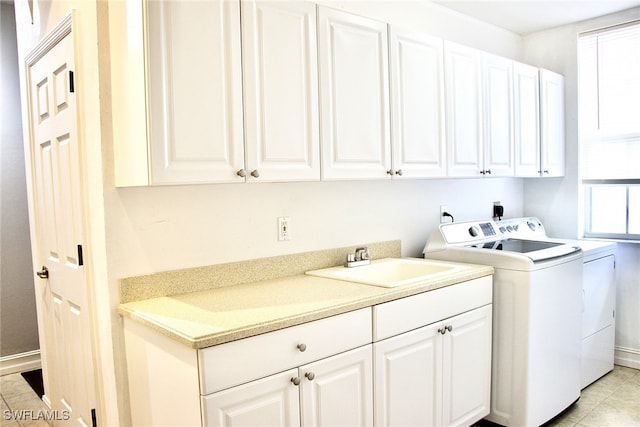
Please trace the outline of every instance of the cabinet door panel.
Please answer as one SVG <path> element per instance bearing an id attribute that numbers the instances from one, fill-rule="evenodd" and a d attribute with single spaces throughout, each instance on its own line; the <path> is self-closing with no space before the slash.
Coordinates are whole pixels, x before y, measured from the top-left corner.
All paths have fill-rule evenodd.
<path id="1" fill-rule="evenodd" d="M 444 321 L 445 326 L 451 326 L 451 330 L 442 335 L 444 339 L 443 380 L 443 414 L 442 425 L 470 425 L 489 414 L 490 408 L 491 366 L 492 306 L 488 305 Z"/>
<path id="2" fill-rule="evenodd" d="M 483 54 L 483 74 L 484 90 L 483 94 L 484 106 L 484 165 L 485 173 L 491 176 L 513 176 L 514 172 L 513 112 L 513 87 L 512 83 L 513 75 L 513 62 L 508 59 L 487 54 Z"/>
<path id="3" fill-rule="evenodd" d="M 296 426 L 300 424 L 299 413 L 299 394 L 298 387 L 291 382 L 291 378 L 297 377 L 297 370 L 293 369 L 282 373 L 209 395 L 202 397 L 202 402 L 204 425 L 208 427 L 259 427 Z"/>
<path id="4" fill-rule="evenodd" d="M 446 175 L 446 153 L 444 131 L 444 91 L 443 68 L 443 40 L 418 33 L 410 33 L 390 27 L 390 43 L 392 122 L 393 169 L 399 176 L 407 178 L 437 177 Z"/>
<path id="5" fill-rule="evenodd" d="M 171 2 L 149 1 L 147 7 L 148 92 L 152 183 L 157 184 L 244 181 L 235 172 L 244 167 L 242 112 L 239 3 L 230 1 L 210 2 Z"/>
<path id="6" fill-rule="evenodd" d="M 374 343 L 375 407 L 375 423 L 376 427 L 389 426 L 431 426 L 440 425 L 442 374 L 442 337 L 437 331 L 439 324 L 428 326 L 394 337 Z"/>
<path id="7" fill-rule="evenodd" d="M 541 168 L 543 176 L 563 176 L 565 172 L 564 103 L 564 77 L 560 75 L 547 70 L 540 70 L 540 115 L 541 137 Z"/>
<path id="8" fill-rule="evenodd" d="M 448 159 L 448 171 L 450 176 L 464 176 L 479 177 L 483 164 L 482 111 L 481 68 L 481 58 L 480 51 L 445 41 L 445 62 L 446 124 Z"/>
<path id="9" fill-rule="evenodd" d="M 515 164 L 515 175 L 521 177 L 535 177 L 540 175 L 540 139 L 539 116 L 539 68 L 520 63 L 514 63 L 514 116 L 515 150 L 516 157 Z"/>
<path id="10" fill-rule="evenodd" d="M 326 427 L 335 426 L 372 426 L 373 420 L 372 349 L 370 344 L 299 368 L 301 383 L 301 398 L 302 426 Z"/>
<path id="11" fill-rule="evenodd" d="M 250 178 L 249 181 L 320 180 L 316 19 L 316 8 L 313 3 L 297 2 L 278 2 L 254 0 L 242 2 L 242 17 L 243 43 L 247 165 L 248 171 L 259 170 L 259 179 Z"/>
<path id="12" fill-rule="evenodd" d="M 387 25 L 380 22 L 320 6 L 318 10 L 319 17 L 318 21 L 321 100 L 322 179 L 388 178 L 387 172 L 390 168 L 390 151 Z"/>

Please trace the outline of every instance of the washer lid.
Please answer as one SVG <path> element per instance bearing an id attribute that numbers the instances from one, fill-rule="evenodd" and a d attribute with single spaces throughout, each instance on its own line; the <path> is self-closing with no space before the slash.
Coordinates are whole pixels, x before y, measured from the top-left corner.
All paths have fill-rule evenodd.
<path id="1" fill-rule="evenodd" d="M 558 242 L 508 238 L 492 241 L 469 245 L 471 247 L 487 250 L 498 250 L 507 252 L 511 252 L 524 255 L 534 261 L 538 261 L 555 258 L 578 252 L 582 249 L 579 247 Z"/>

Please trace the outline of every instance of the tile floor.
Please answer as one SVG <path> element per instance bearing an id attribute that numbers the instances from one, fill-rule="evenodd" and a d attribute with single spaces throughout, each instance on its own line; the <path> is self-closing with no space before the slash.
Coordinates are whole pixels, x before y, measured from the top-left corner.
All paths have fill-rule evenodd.
<path id="1" fill-rule="evenodd" d="M 633 369 L 619 366 L 615 366 L 614 370 L 583 390 L 579 401 L 558 417 L 544 426 L 546 427 L 640 427 L 640 370 Z M 50 427 L 49 423 L 44 420 L 16 420 L 11 418 L 12 411 L 19 411 L 24 410 L 37 415 L 38 411 L 46 409 L 43 403 L 33 391 L 19 373 L 0 377 L 0 427 Z"/>
<path id="2" fill-rule="evenodd" d="M 0 377 L 0 427 L 48 427 L 51 425 L 47 421 L 43 419 L 47 409 L 42 401 L 19 373 L 5 375 Z M 19 414 L 14 418 L 13 414 Z M 22 418 L 21 421 L 15 418 Z"/>
<path id="3" fill-rule="evenodd" d="M 607 426 L 624 427 L 640 427 L 640 370 L 623 367 L 615 365 L 614 370 L 582 390 L 580 399 L 557 418 L 546 424 L 545 426 L 564 427 L 603 427 Z"/>

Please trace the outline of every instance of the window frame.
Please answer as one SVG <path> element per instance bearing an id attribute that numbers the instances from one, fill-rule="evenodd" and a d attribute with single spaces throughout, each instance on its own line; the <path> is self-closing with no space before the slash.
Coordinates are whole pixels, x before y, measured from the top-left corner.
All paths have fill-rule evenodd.
<path id="1" fill-rule="evenodd" d="M 640 234 L 629 233 L 631 215 L 640 215 L 640 212 L 630 212 L 630 187 L 640 187 L 640 176 L 627 178 L 610 177 L 596 178 L 583 178 L 587 171 L 583 170 L 585 158 L 585 146 L 591 138 L 599 136 L 590 132 L 585 135 L 579 121 L 578 132 L 578 139 L 580 158 L 579 162 L 581 166 L 579 170 L 580 180 L 580 188 L 582 196 L 582 232 L 584 238 L 609 239 L 627 242 L 640 242 Z M 594 187 L 624 187 L 626 191 L 625 233 L 597 232 L 592 231 L 592 217 L 593 213 L 591 192 Z M 640 27 L 640 20 L 635 19 L 624 23 L 582 33 L 578 35 L 578 78 L 580 78 L 582 63 L 580 57 L 581 38 L 618 30 L 629 26 Z M 598 138 L 613 140 L 621 139 L 626 140 L 637 140 L 630 143 L 639 143 L 637 131 L 627 132 L 621 129 L 613 133 L 607 132 Z M 581 118 L 582 103 L 578 102 L 578 117 Z M 578 101 L 581 96 L 580 90 L 581 82 L 578 80 Z M 603 107 L 598 103 L 594 104 L 597 109 Z M 599 123 L 600 114 L 597 112 L 597 119 Z M 596 84 L 600 83 L 596 79 Z"/>

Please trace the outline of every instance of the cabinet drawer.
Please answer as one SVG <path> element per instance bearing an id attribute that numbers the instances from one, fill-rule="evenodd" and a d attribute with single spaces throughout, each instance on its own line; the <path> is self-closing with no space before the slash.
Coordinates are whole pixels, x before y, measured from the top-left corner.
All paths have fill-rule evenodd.
<path id="1" fill-rule="evenodd" d="M 291 327 L 268 333 L 199 350 L 198 355 L 201 394 L 204 395 L 260 378 L 370 343 L 372 338 L 371 308 L 365 308 L 359 310 Z M 304 351 L 300 350 L 304 344 Z"/>
<path id="2" fill-rule="evenodd" d="M 492 302 L 492 275 L 476 279 L 393 301 L 373 306 L 373 338 L 374 342 L 462 313 Z"/>

